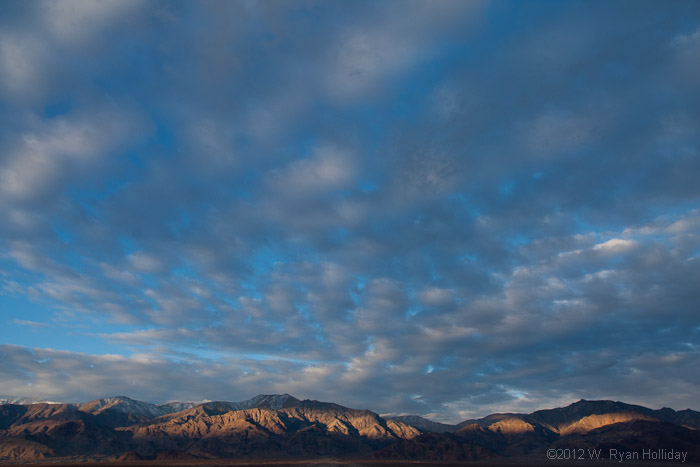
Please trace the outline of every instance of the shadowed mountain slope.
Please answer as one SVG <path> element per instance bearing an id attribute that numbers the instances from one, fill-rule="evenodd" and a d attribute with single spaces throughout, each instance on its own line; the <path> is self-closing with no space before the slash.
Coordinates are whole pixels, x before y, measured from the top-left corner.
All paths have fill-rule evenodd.
<path id="1" fill-rule="evenodd" d="M 414 415 L 405 415 L 401 416 L 397 416 L 385 417 L 389 420 L 398 421 L 413 427 L 424 433 L 427 432 L 439 433 L 448 432 L 453 432 L 458 430 L 460 426 L 435 422 L 420 416 Z"/>
<path id="2" fill-rule="evenodd" d="M 646 420 L 634 420 L 626 422 L 612 424 L 598 428 L 582 434 L 575 434 L 563 437 L 554 444 L 554 448 L 593 449 L 600 449 L 603 457 L 608 458 L 611 448 L 621 452 L 640 452 L 646 450 L 657 451 L 662 450 L 666 452 L 670 451 L 687 453 L 687 461 L 700 462 L 700 431 L 690 429 L 670 423 Z"/>
<path id="3" fill-rule="evenodd" d="M 551 447 L 635 449 L 643 444 L 645 448 L 684 449 L 691 460 L 699 461 L 700 432 L 693 429 L 698 426 L 699 413 L 691 410 L 676 411 L 666 408 L 658 410 L 612 401 L 580 401 L 566 407 L 537 411 L 530 414 L 495 414 L 476 420 L 468 420 L 456 426 L 436 423 L 418 416 L 383 418 L 371 411 L 347 408 L 333 403 L 297 399 L 287 394 L 277 395 L 260 395 L 242 402 L 215 401 L 198 404 L 173 402 L 155 405 L 121 396 L 101 399 L 79 404 L 0 404 L 0 460 L 5 463 L 57 458 L 177 461 L 200 458 L 343 457 L 362 457 L 442 461 L 469 461 L 502 457 L 541 455 Z"/>
<path id="4" fill-rule="evenodd" d="M 700 413 L 689 409 L 679 412 L 669 408 L 664 408 L 657 410 L 650 409 L 642 406 L 615 401 L 588 401 L 583 399 L 566 407 L 553 409 L 539 410 L 523 417 L 527 421 L 538 423 L 555 431 L 559 431 L 586 417 L 593 415 L 626 414 L 631 418 L 630 414 L 638 414 L 637 418 L 648 420 L 652 419 L 696 429 L 700 428 Z M 605 422 L 601 426 L 617 422 L 612 419 L 606 421 L 605 416 L 598 419 Z"/>

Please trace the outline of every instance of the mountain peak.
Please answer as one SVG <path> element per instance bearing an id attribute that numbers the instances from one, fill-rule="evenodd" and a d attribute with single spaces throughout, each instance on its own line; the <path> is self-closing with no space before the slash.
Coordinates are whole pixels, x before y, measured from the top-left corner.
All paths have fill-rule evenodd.
<path id="1" fill-rule="evenodd" d="M 115 396 L 114 396 L 106 398 L 107 400 L 123 402 L 130 401 L 135 401 L 135 400 L 127 396 L 119 395 Z"/>
<path id="2" fill-rule="evenodd" d="M 62 404 L 62 402 L 58 402 L 52 401 L 42 397 L 23 397 L 7 395 L 0 395 L 0 405 L 7 404 L 29 405 L 41 403 L 46 404 L 51 404 L 53 405 Z"/>
<path id="3" fill-rule="evenodd" d="M 268 398 L 282 398 L 286 399 L 291 398 L 291 399 L 300 400 L 287 393 L 283 393 L 285 394 L 260 394 L 256 395 L 253 399 L 261 398 L 259 399 Z"/>
<path id="4" fill-rule="evenodd" d="M 265 408 L 274 410 L 278 410 L 282 408 L 290 407 L 298 404 L 300 400 L 286 393 L 284 394 L 260 394 L 248 400 L 238 403 L 242 408 Z"/>
<path id="5" fill-rule="evenodd" d="M 77 404 L 80 410 L 94 414 L 99 414 L 109 410 L 119 412 L 144 419 L 151 419 L 162 415 L 168 412 L 163 409 L 153 404 L 132 399 L 126 396 L 119 395 L 95 400 L 81 404 Z"/>

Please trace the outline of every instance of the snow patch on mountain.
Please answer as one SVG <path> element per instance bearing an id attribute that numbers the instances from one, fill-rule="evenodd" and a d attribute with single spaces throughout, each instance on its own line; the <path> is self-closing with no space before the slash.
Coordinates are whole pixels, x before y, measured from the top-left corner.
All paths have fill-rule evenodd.
<path id="1" fill-rule="evenodd" d="M 175 413 L 212 401 L 208 400 L 203 400 L 201 401 L 169 401 L 163 404 L 158 405 L 158 408 L 164 411 L 165 414 Z"/>
<path id="2" fill-rule="evenodd" d="M 277 410 L 285 407 L 289 407 L 297 404 L 299 400 L 289 394 L 275 395 L 267 395 L 261 394 L 245 401 L 231 403 L 235 410 L 243 410 L 255 408 Z"/>
<path id="3" fill-rule="evenodd" d="M 115 396 L 98 399 L 88 402 L 75 404 L 76 408 L 81 411 L 97 415 L 107 411 L 115 411 L 146 420 L 150 420 L 165 415 L 180 412 L 204 404 L 213 404 L 210 400 L 196 401 L 170 401 L 159 405 L 135 400 L 125 396 Z M 277 410 L 297 405 L 300 400 L 288 394 L 260 394 L 250 399 L 237 402 L 222 401 L 215 403 L 227 410 L 245 410 L 257 408 L 262 409 Z M 30 397 L 0 396 L 0 404 L 9 404 L 58 403 Z"/>
<path id="4" fill-rule="evenodd" d="M 155 418 L 170 412 L 168 412 L 156 405 L 140 401 L 134 400 L 124 396 L 111 397 L 99 399 L 82 404 L 78 404 L 79 410 L 95 414 L 101 413 L 109 409 L 149 419 Z"/>
<path id="5" fill-rule="evenodd" d="M 0 405 L 9 404 L 24 405 L 28 405 L 40 403 L 51 404 L 62 404 L 62 402 L 57 402 L 48 400 L 44 398 L 22 397 L 13 396 L 7 395 L 0 395 Z"/>

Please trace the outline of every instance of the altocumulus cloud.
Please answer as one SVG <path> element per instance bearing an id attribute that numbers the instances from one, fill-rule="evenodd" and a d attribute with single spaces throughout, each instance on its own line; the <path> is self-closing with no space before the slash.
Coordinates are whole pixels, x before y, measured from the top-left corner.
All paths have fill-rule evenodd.
<path id="1" fill-rule="evenodd" d="M 451 422 L 495 411 L 526 411 L 585 398 L 608 398 L 681 409 L 695 404 L 698 375 L 700 244 L 700 92 L 698 88 L 700 9 L 693 2 L 532 3 L 442 2 L 104 2 L 84 1 L 3 2 L 0 8 L 0 185 L 0 393 L 75 401 L 119 393 L 149 401 L 217 399 L 241 400 L 258 393 L 285 392 L 383 412 L 416 413 Z"/>

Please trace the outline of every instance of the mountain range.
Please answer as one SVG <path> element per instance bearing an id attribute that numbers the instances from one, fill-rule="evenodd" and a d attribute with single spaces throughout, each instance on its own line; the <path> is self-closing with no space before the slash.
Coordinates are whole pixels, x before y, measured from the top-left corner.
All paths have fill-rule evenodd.
<path id="1" fill-rule="evenodd" d="M 417 416 L 382 417 L 372 411 L 347 408 L 333 403 L 299 399 L 284 393 L 280 395 L 260 395 L 245 401 L 172 402 L 156 405 L 120 396 L 73 404 L 50 403 L 0 396 L 0 462 L 23 462 L 46 459 L 101 460 L 179 460 L 249 458 L 307 458 L 328 456 L 354 458 L 456 461 L 526 457 L 543 460 L 548 449 L 563 453 L 578 450 L 582 453 L 600 452 L 601 458 L 611 457 L 613 452 L 640 452 L 645 448 L 685 454 L 686 462 L 700 462 L 700 413 L 689 409 L 678 411 L 667 408 L 657 410 L 621 402 L 581 400 L 566 407 L 536 411 L 529 414 L 501 413 L 452 425 L 439 423 Z"/>

